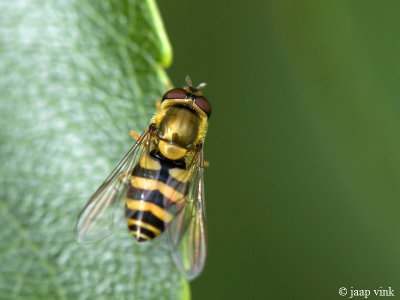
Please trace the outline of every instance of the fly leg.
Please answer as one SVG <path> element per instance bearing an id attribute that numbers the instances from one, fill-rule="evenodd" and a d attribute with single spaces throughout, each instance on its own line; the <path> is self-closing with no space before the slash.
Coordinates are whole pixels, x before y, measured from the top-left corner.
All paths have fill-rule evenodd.
<path id="1" fill-rule="evenodd" d="M 135 132 L 136 131 L 131 130 L 130 133 L 131 136 L 136 140 L 138 140 L 140 136 L 140 135 Z"/>
<path id="2" fill-rule="evenodd" d="M 125 172 L 121 174 L 119 178 L 120 178 L 121 181 L 125 180 L 125 178 L 129 176 L 128 172 Z"/>

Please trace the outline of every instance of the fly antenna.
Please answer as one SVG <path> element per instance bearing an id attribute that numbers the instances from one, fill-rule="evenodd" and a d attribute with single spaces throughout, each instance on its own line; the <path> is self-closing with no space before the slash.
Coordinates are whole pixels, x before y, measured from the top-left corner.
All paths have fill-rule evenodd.
<path id="1" fill-rule="evenodd" d="M 188 87 L 192 87 L 192 81 L 189 75 L 186 76 L 186 81 L 188 85 Z"/>
<path id="2" fill-rule="evenodd" d="M 188 85 L 188 87 L 193 87 L 192 82 L 192 81 L 189 75 L 186 76 L 186 81 Z M 203 88 L 206 87 L 207 84 L 204 82 L 202 83 L 201 83 L 195 88 L 198 90 Z"/>
<path id="3" fill-rule="evenodd" d="M 197 89 L 201 89 L 205 87 L 206 87 L 207 84 L 204 82 L 200 83 L 196 88 Z"/>

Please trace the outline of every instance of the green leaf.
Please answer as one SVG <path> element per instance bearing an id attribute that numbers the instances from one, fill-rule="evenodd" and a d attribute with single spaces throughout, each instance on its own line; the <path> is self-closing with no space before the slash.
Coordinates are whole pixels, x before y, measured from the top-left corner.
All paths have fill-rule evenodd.
<path id="1" fill-rule="evenodd" d="M 78 245 L 74 239 L 73 230 L 77 216 L 87 200 L 133 143 L 129 130 L 143 131 L 148 125 L 157 100 L 170 83 L 162 68 L 171 62 L 171 50 L 154 0 L 108 1 L 83 0 L 79 1 L 3 1 L 0 5 L 0 92 L 0 165 L 0 299 L 186 299 L 190 297 L 188 285 L 175 268 L 163 242 L 138 244 L 124 228 L 105 240 L 86 246 Z"/>

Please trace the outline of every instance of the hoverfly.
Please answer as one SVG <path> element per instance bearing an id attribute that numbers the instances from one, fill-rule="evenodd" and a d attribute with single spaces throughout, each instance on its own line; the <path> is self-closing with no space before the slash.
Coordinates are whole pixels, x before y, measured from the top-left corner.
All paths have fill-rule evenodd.
<path id="1" fill-rule="evenodd" d="M 205 83 L 194 88 L 188 75 L 186 76 L 187 87 L 168 90 L 156 104 L 157 109 L 148 127 L 142 135 L 131 132 L 137 141 L 89 200 L 79 215 L 75 229 L 76 239 L 81 243 L 89 243 L 106 237 L 118 227 L 121 219 L 126 221 L 129 231 L 138 242 L 150 241 L 166 230 L 168 244 L 175 264 L 189 281 L 200 275 L 204 267 L 206 255 L 206 225 L 203 172 L 204 163 L 203 156 L 203 146 L 212 107 L 199 90 Z"/>

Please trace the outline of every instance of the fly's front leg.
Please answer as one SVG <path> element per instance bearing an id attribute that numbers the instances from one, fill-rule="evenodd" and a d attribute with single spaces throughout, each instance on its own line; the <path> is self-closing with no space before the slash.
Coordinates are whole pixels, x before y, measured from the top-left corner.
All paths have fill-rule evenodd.
<path id="1" fill-rule="evenodd" d="M 136 131 L 131 130 L 130 133 L 131 136 L 137 141 L 139 139 L 140 135 L 135 132 Z"/>

